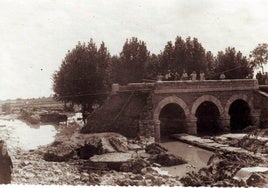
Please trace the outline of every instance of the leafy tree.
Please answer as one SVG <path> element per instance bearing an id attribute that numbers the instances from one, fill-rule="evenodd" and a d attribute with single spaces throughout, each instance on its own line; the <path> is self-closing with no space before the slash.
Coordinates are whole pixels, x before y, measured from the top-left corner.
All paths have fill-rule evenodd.
<path id="1" fill-rule="evenodd" d="M 106 71 L 110 55 L 103 42 L 98 50 L 97 46 L 96 46 L 92 39 L 87 44 L 83 43 L 78 43 L 75 48 L 68 52 L 61 65 L 60 69 L 54 73 L 53 78 L 53 89 L 55 93 L 55 99 L 66 102 L 71 102 L 77 104 L 81 104 L 83 111 L 92 111 L 92 104 L 97 103 L 101 103 L 104 99 L 106 97 L 105 92 L 107 88 Z"/>
<path id="2" fill-rule="evenodd" d="M 131 83 L 136 82 L 141 82 L 145 75 L 145 67 L 149 57 L 150 52 L 147 49 L 145 42 L 141 41 L 134 37 L 133 38 L 129 40 L 127 39 L 120 54 L 119 59 L 119 67 L 117 68 L 120 68 L 119 73 L 121 75 L 118 75 L 120 79 L 115 81 L 121 84 Z"/>
<path id="3" fill-rule="evenodd" d="M 219 78 L 220 73 L 224 73 L 227 79 L 241 79 L 245 78 L 250 74 L 252 74 L 252 69 L 249 62 L 245 56 L 243 56 L 241 52 L 236 52 L 235 48 L 233 48 L 229 47 L 225 49 L 225 52 L 222 51 L 218 52 L 218 54 L 216 60 L 216 71 L 215 78 Z"/>
<path id="4" fill-rule="evenodd" d="M 262 70 L 263 75 L 264 73 L 264 67 L 263 67 L 266 63 L 267 65 L 268 59 L 268 44 L 266 43 L 261 43 L 263 44 L 258 44 L 258 46 L 252 51 L 251 52 L 249 56 L 251 60 L 251 64 L 252 68 L 256 68 L 260 67 Z"/>
<path id="5" fill-rule="evenodd" d="M 191 39 L 189 36 L 185 41 L 180 37 L 176 37 L 176 39 L 174 45 L 173 45 L 171 41 L 168 42 L 163 51 L 160 55 L 160 67 L 163 71 L 162 70 L 162 74 L 167 72 L 167 70 L 171 70 L 173 73 L 177 72 L 181 74 L 182 74 L 183 70 L 184 70 L 189 74 L 193 71 L 199 72 L 202 71 L 206 72 L 207 63 L 206 62 L 206 54 L 205 50 L 202 46 L 198 41 L 199 40 L 195 38 Z"/>
<path id="6" fill-rule="evenodd" d="M 208 79 L 212 79 L 214 77 L 216 65 L 215 62 L 215 58 L 211 52 L 212 51 L 208 51 L 206 54 L 206 78 Z"/>
<path id="7" fill-rule="evenodd" d="M 108 79 L 110 86 L 113 83 L 119 83 L 121 78 L 120 75 L 121 77 L 121 65 L 119 59 L 119 57 L 115 55 L 111 57 L 109 63 L 108 62 L 107 73 Z"/>
<path id="8" fill-rule="evenodd" d="M 147 62 L 145 66 L 145 69 L 144 78 L 150 80 L 156 80 L 158 74 L 160 69 L 159 58 L 159 56 L 155 54 L 151 54 L 153 55 L 150 55 Z"/>
<path id="9" fill-rule="evenodd" d="M 161 74 L 165 74 L 168 70 L 173 70 L 174 66 L 174 59 L 175 61 L 174 52 L 174 47 L 171 41 L 169 41 L 165 47 L 163 52 L 161 52 L 160 57 L 160 70 L 159 70 Z"/>

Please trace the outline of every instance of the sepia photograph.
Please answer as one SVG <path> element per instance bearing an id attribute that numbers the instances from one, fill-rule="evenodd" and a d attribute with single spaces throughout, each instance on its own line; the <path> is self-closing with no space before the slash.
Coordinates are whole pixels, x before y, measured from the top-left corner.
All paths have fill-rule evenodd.
<path id="1" fill-rule="evenodd" d="M 158 187 L 268 187 L 268 10 L 268 1 L 264 0 L 95 0 L 0 0 L 0 187 L 66 187 L 113 186 Z"/>

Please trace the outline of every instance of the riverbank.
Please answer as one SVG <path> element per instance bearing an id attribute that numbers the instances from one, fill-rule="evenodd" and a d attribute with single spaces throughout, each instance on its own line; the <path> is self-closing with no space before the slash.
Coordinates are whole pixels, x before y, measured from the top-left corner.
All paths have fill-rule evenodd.
<path id="1" fill-rule="evenodd" d="M 18 145 L 16 138 L 12 135 L 14 130 L 8 125 L 0 126 L 0 134 L 2 138 L 9 140 L 8 144 L 9 152 L 14 165 L 12 177 L 12 184 L 45 185 L 124 185 L 161 186 L 159 185 L 174 186 L 196 186 L 200 185 L 213 186 L 225 186 L 224 181 L 212 180 L 218 174 L 226 174 L 231 173 L 228 177 L 228 186 L 246 186 L 239 180 L 233 180 L 237 171 L 241 168 L 246 167 L 258 166 L 267 167 L 267 163 L 246 155 L 240 155 L 239 152 L 229 153 L 215 153 L 217 154 L 209 153 L 205 156 L 199 155 L 205 152 L 190 145 L 186 145 L 182 152 L 187 155 L 180 155 L 187 161 L 195 160 L 195 163 L 189 163 L 168 167 L 162 167 L 158 164 L 168 159 L 170 159 L 170 155 L 166 155 L 166 150 L 170 153 L 177 153 L 181 152 L 175 141 L 164 143 L 146 149 L 149 143 L 144 142 L 137 140 L 129 140 L 115 133 L 100 133 L 84 135 L 79 133 L 80 126 L 74 123 L 69 125 L 58 125 L 54 133 L 53 140 L 48 143 L 34 149 L 26 149 Z M 44 160 L 45 154 L 51 152 L 56 155 L 62 150 L 74 152 L 72 155 L 67 155 L 67 159 L 60 162 Z M 208 143 L 221 144 L 225 141 L 239 146 L 237 139 L 242 140 L 245 135 L 242 137 L 235 136 L 233 140 L 220 138 L 210 139 Z M 7 121 L 11 124 L 17 123 L 16 116 L 11 115 L 9 116 L 0 116 L 0 119 Z M 218 162 L 229 160 L 227 169 L 217 168 Z M 86 152 L 82 155 L 87 156 L 93 156 L 91 161 L 86 157 L 86 159 L 81 159 L 81 152 L 89 151 L 87 147 L 94 149 L 93 153 Z M 208 138 L 202 138 L 198 137 L 190 140 L 194 141 L 203 140 L 202 143 L 206 143 Z M 122 164 L 122 156 L 130 157 L 131 162 L 127 161 Z M 115 160 L 118 155 L 120 160 L 119 167 L 117 163 L 111 162 L 110 158 Z M 192 149 L 195 154 L 191 154 L 187 149 Z M 93 148 L 97 144 L 101 143 L 101 147 Z M 160 150 L 160 156 L 154 153 Z M 186 175 L 186 171 L 191 173 L 193 175 Z M 241 161 L 233 160 L 241 157 Z M 91 162 L 97 159 L 97 164 Z M 203 177 L 212 177 L 209 180 Z M 213 175 L 210 173 L 213 168 Z M 41 125 L 41 127 L 46 127 L 46 125 Z M 108 163 L 103 162 L 108 159 Z M 219 159 L 216 163 L 214 159 Z M 207 160 L 211 163 L 206 164 Z M 78 154 L 80 151 L 80 158 Z M 196 156 L 196 158 L 190 158 Z"/>
<path id="2" fill-rule="evenodd" d="M 146 186 L 157 185 L 182 185 L 179 181 L 179 177 L 172 177 L 162 173 L 159 168 L 149 168 L 147 173 L 145 170 L 143 175 L 130 172 L 122 172 L 110 169 L 102 170 L 85 168 L 85 164 L 88 160 L 79 159 L 76 155 L 69 160 L 62 162 L 53 162 L 44 160 L 44 154 L 50 150 L 51 146 L 47 145 L 43 145 L 35 149 L 29 149 L 18 146 L 18 140 L 13 136 L 14 130 L 9 124 L 18 123 L 19 120 L 14 119 L 16 116 L 6 116 L 1 118 L 4 120 L 6 125 L 2 127 L 5 131 L 1 130 L 2 134 L 1 139 L 7 140 L 9 153 L 12 159 L 13 163 L 12 184 L 45 185 L 142 185 Z M 55 134 L 55 143 L 64 140 L 68 140 L 73 134 L 78 132 L 79 128 L 79 125 L 72 124 L 67 127 L 63 125 L 57 127 L 57 134 Z M 23 126 L 25 125 L 15 125 L 12 127 Z"/>

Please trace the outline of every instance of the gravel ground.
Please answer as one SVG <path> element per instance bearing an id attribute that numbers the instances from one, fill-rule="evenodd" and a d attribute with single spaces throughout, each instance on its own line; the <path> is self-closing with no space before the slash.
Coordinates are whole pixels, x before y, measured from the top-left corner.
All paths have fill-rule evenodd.
<path id="1" fill-rule="evenodd" d="M 129 185 L 153 186 L 166 185 L 179 186 L 183 185 L 179 182 L 179 177 L 173 177 L 161 172 L 160 168 L 145 170 L 140 174 L 135 174 L 131 172 L 119 172 L 112 170 L 105 171 L 84 169 L 82 168 L 84 161 L 76 158 L 66 162 L 48 162 L 43 159 L 43 155 L 49 147 L 45 146 L 40 146 L 39 148 L 28 150 L 22 148 L 18 137 L 14 137 L 14 127 L 6 126 L 1 124 L 0 137 L 8 143 L 8 151 L 13 163 L 12 184 L 15 185 L 112 185 L 110 186 L 121 185 L 127 186 Z M 56 139 L 68 138 L 80 127 L 74 126 L 70 126 L 69 128 L 57 127 Z M 11 122 L 16 121 L 16 116 L 0 116 L 0 120 L 6 120 Z"/>

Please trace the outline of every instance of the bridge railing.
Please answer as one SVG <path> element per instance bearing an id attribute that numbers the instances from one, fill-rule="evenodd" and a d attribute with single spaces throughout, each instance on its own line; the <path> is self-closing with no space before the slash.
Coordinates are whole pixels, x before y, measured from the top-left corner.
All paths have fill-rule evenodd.
<path id="1" fill-rule="evenodd" d="M 174 89 L 178 92 L 182 91 L 185 92 L 197 91 L 218 90 L 224 90 L 222 91 L 229 90 L 254 90 L 259 88 L 257 80 L 253 79 L 235 79 L 231 80 L 210 80 L 198 81 L 200 80 L 194 81 L 189 80 L 185 81 L 168 81 L 156 82 L 155 90 L 170 90 Z"/>
<path id="2" fill-rule="evenodd" d="M 130 83 L 126 85 L 113 84 L 112 87 L 112 91 L 113 93 L 120 92 L 124 92 L 136 90 L 139 91 L 162 90 L 178 92 L 182 92 L 201 91 L 199 92 L 213 90 L 217 91 L 234 90 L 254 90 L 259 89 L 258 81 L 255 79 L 235 79 L 229 80 L 225 79 L 227 80 L 206 80 L 200 81 L 198 80 L 194 81 L 188 80 L 184 81 L 180 80 L 176 81 L 159 81 L 152 83 Z"/>

